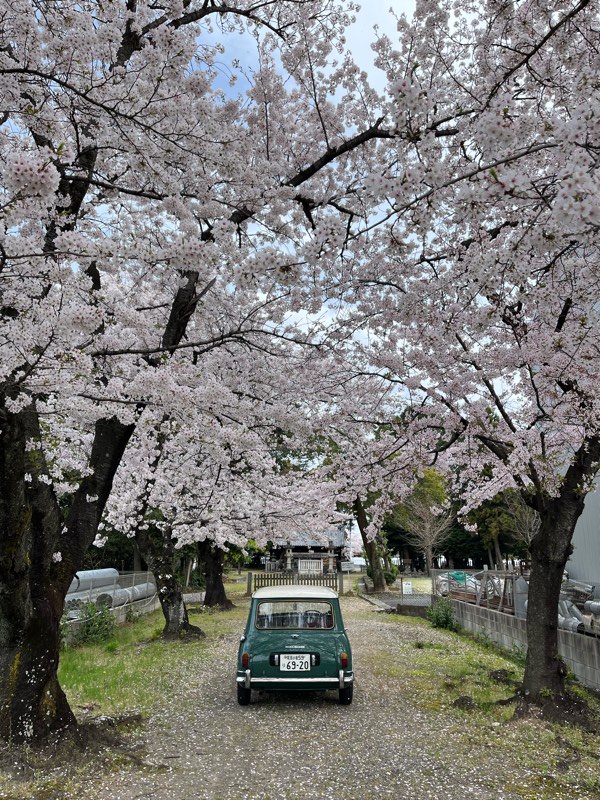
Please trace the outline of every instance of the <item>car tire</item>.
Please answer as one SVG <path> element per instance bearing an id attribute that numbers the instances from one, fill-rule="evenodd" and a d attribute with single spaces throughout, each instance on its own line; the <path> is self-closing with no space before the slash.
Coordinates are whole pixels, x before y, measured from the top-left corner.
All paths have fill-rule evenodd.
<path id="1" fill-rule="evenodd" d="M 353 695 L 353 684 L 350 684 L 349 686 L 343 689 L 339 689 L 339 703 L 342 705 L 349 705 L 352 703 Z"/>
<path id="2" fill-rule="evenodd" d="M 239 704 L 243 706 L 250 704 L 251 696 L 251 689 L 248 689 L 238 683 L 237 688 L 237 699 Z"/>

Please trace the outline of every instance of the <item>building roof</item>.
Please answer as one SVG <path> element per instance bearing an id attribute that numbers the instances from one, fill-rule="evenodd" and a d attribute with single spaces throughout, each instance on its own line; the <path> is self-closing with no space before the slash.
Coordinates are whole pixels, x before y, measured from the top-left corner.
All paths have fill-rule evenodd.
<path id="1" fill-rule="evenodd" d="M 338 597 L 337 593 L 333 589 L 326 587 L 303 585 L 275 585 L 277 586 L 263 587 L 258 589 L 253 593 L 252 597 L 256 599 L 266 600 L 267 599 L 334 599 Z"/>
<path id="2" fill-rule="evenodd" d="M 310 533 L 301 534 L 303 533 L 292 534 L 285 538 L 272 540 L 275 547 L 286 547 L 289 542 L 292 547 L 328 547 L 331 540 L 333 547 L 344 547 L 349 541 L 349 535 L 345 529 L 341 528 L 335 528 L 318 534 L 313 534 L 314 538 L 310 538 Z"/>

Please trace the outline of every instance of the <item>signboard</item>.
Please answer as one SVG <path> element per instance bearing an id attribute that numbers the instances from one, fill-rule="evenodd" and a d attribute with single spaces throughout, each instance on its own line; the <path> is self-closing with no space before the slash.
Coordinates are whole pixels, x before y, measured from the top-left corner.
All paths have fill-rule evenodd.
<path id="1" fill-rule="evenodd" d="M 298 559 L 298 573 L 322 573 L 323 569 L 322 559 Z"/>

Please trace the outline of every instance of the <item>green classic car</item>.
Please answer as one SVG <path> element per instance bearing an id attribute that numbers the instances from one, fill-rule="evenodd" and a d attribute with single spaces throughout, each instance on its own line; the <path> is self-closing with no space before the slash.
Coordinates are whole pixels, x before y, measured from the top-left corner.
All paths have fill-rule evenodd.
<path id="1" fill-rule="evenodd" d="M 351 647 L 343 623 L 338 596 L 333 589 L 311 586 L 294 585 L 290 586 L 276 586 L 259 589 L 253 594 L 246 628 L 240 642 L 236 679 L 238 703 L 245 706 L 250 702 L 251 690 L 338 690 L 340 703 L 348 706 L 352 701 L 354 680 Z"/>

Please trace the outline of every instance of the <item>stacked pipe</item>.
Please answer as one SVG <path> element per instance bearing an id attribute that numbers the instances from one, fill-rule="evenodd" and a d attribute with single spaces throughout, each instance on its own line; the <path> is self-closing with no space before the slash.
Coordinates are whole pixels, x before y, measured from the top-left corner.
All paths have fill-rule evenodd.
<path id="1" fill-rule="evenodd" d="M 78 572 L 72 582 L 65 600 L 66 609 L 70 617 L 77 616 L 77 610 L 86 602 L 92 601 L 97 605 L 104 605 L 110 607 L 115 607 L 139 600 L 154 596 L 157 587 L 151 582 L 146 582 L 127 588 L 123 588 L 118 581 L 119 577 L 118 571 L 113 568 L 102 569 L 82 571 Z"/>
<path id="2" fill-rule="evenodd" d="M 97 605 L 106 605 L 110 607 L 116 607 L 145 598 L 152 597 L 156 592 L 156 585 L 150 581 L 127 588 L 115 587 L 115 589 L 110 591 L 106 591 L 98 595 L 95 601 Z"/>
<path id="3" fill-rule="evenodd" d="M 572 632 L 584 632 L 585 626 L 583 615 L 575 605 L 567 598 L 562 594 L 558 606 L 558 627 Z"/>
<path id="4" fill-rule="evenodd" d="M 595 634 L 596 635 L 600 635 L 600 600 L 591 600 L 584 603 L 584 618 L 586 621 L 586 629 Z"/>

